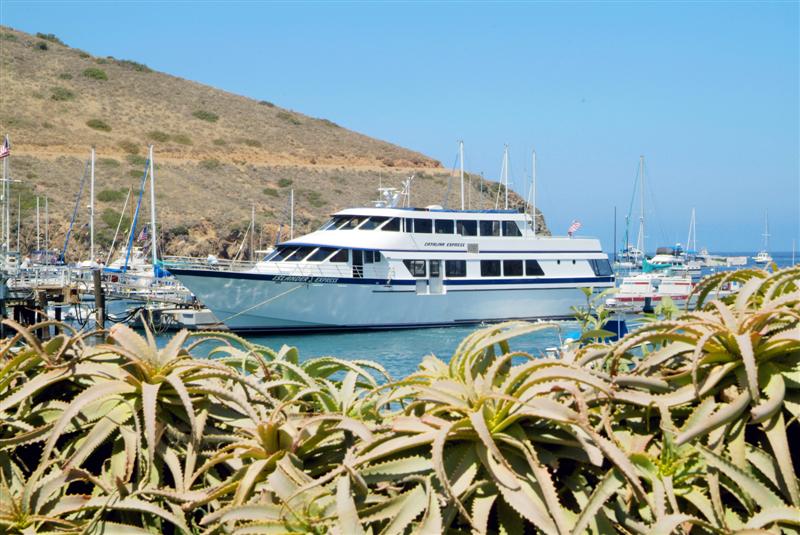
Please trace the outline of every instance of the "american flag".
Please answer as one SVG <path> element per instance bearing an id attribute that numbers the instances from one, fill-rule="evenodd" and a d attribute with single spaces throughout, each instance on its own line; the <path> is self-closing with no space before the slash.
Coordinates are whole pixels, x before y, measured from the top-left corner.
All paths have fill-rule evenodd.
<path id="1" fill-rule="evenodd" d="M 144 227 L 143 227 L 138 237 L 138 241 L 146 241 L 148 238 L 148 227 L 146 226 Z"/>
<path id="2" fill-rule="evenodd" d="M 7 134 L 4 139 L 4 141 L 2 147 L 0 147 L 0 159 L 7 157 L 10 155 L 10 145 L 9 140 Z"/>
<path id="3" fill-rule="evenodd" d="M 569 228 L 568 229 L 568 235 L 571 236 L 580 229 L 582 225 L 580 221 L 576 220 L 573 220 Z"/>

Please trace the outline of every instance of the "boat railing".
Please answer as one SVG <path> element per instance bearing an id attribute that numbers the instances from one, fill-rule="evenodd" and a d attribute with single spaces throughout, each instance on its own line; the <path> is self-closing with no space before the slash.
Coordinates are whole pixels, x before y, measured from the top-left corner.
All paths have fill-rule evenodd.
<path id="1" fill-rule="evenodd" d="M 181 269 L 200 269 L 212 271 L 246 271 L 252 269 L 257 263 L 256 261 L 246 260 L 241 260 L 221 259 L 214 257 L 203 258 L 182 256 L 166 256 L 161 259 L 164 266 L 168 271 L 170 267 Z"/>

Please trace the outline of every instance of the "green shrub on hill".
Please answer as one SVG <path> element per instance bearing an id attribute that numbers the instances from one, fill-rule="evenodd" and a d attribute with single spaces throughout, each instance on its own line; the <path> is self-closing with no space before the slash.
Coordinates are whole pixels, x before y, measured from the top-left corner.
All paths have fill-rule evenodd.
<path id="1" fill-rule="evenodd" d="M 49 50 L 47 43 L 43 41 L 38 41 L 40 42 L 35 43 L 34 48 L 41 51 L 45 51 Z"/>
<path id="2" fill-rule="evenodd" d="M 192 113 L 192 116 L 201 120 L 209 122 L 216 122 L 220 117 L 216 114 L 203 110 L 197 110 Z"/>
<path id="3" fill-rule="evenodd" d="M 171 140 L 176 143 L 184 145 L 192 145 L 192 140 L 188 135 L 184 134 L 174 134 L 171 136 Z"/>
<path id="4" fill-rule="evenodd" d="M 116 202 L 123 201 L 127 195 L 127 189 L 116 190 L 108 189 L 104 189 L 97 194 L 97 200 L 103 202 Z"/>
<path id="5" fill-rule="evenodd" d="M 279 193 L 277 189 L 269 187 L 263 189 L 263 193 L 266 195 L 273 197 L 278 197 Z"/>
<path id="6" fill-rule="evenodd" d="M 158 130 L 154 130 L 147 133 L 147 137 L 154 141 L 159 142 L 169 142 L 170 138 L 169 134 Z"/>
<path id="7" fill-rule="evenodd" d="M 97 68 L 92 67 L 84 70 L 83 75 L 88 78 L 96 80 L 104 81 L 108 80 L 108 76 L 104 70 Z"/>
<path id="8" fill-rule="evenodd" d="M 199 165 L 203 168 L 209 170 L 215 170 L 219 168 L 222 164 L 216 159 L 205 159 L 200 161 Z"/>
<path id="9" fill-rule="evenodd" d="M 127 154 L 138 154 L 140 150 L 140 145 L 130 140 L 121 140 L 117 145 L 124 150 Z"/>
<path id="10" fill-rule="evenodd" d="M 51 100 L 62 101 L 74 100 L 75 94 L 71 91 L 65 88 L 59 86 L 51 88 Z"/>
<path id="11" fill-rule="evenodd" d="M 58 77 L 63 80 L 70 80 L 73 78 L 72 74 L 68 73 L 60 73 Z"/>
<path id="12" fill-rule="evenodd" d="M 46 34 L 42 33 L 36 33 L 36 37 L 49 41 L 53 43 L 59 44 L 63 46 L 66 46 L 64 42 L 60 40 L 57 36 L 51 33 Z"/>
<path id="13" fill-rule="evenodd" d="M 100 119 L 91 119 L 86 122 L 87 126 L 93 129 L 105 132 L 111 132 L 111 127 L 107 123 Z"/>
<path id="14" fill-rule="evenodd" d="M 282 188 L 288 187 L 292 185 L 294 180 L 286 178 L 280 178 L 278 182 L 278 186 Z"/>

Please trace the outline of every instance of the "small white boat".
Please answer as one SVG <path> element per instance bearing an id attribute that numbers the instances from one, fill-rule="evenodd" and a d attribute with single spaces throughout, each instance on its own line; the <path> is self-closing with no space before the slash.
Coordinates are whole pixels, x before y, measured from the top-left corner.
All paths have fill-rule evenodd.
<path id="1" fill-rule="evenodd" d="M 766 251 L 760 251 L 756 256 L 752 257 L 753 261 L 757 264 L 770 264 L 773 260 L 770 254 Z"/>
<path id="2" fill-rule="evenodd" d="M 768 251 L 769 247 L 769 243 L 768 239 L 770 235 L 768 229 L 768 216 L 765 211 L 765 230 L 762 235 L 764 238 L 764 248 L 756 256 L 752 257 L 753 261 L 757 264 L 767 264 L 772 263 L 773 260 L 771 256 Z"/>
<path id="3" fill-rule="evenodd" d="M 654 306 L 658 305 L 664 297 L 668 297 L 680 307 L 685 307 L 694 286 L 691 277 L 683 275 L 666 275 L 654 273 L 644 273 L 633 276 L 624 277 L 616 293 L 606 300 L 606 306 L 614 311 L 639 312 L 644 310 L 647 305 Z"/>

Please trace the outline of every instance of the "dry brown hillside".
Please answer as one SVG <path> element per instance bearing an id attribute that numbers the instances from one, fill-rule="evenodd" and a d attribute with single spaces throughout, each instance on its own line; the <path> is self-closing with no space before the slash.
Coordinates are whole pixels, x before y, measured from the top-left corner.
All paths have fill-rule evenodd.
<path id="1" fill-rule="evenodd" d="M 97 148 L 97 234 L 101 247 L 108 247 L 128 188 L 138 189 L 148 143 L 155 146 L 157 201 L 164 251 L 177 254 L 233 253 L 255 205 L 258 236 L 263 245 L 273 242 L 278 224 L 285 223 L 289 190 L 294 189 L 296 202 L 296 232 L 308 231 L 330 213 L 343 207 L 361 205 L 374 198 L 378 184 L 399 186 L 402 179 L 414 173 L 413 201 L 417 206 L 444 202 L 451 173 L 425 155 L 353 132 L 328 121 L 154 71 L 134 61 L 97 57 L 62 44 L 55 36 L 39 34 L 35 36 L 0 26 L 0 131 L 9 134 L 12 141 L 11 174 L 15 181 L 11 198 L 22 202 L 22 249 L 34 243 L 35 196 L 49 196 L 50 240 L 56 248 L 62 244 L 91 145 Z M 493 206 L 493 184 L 471 178 L 473 209 Z M 86 199 L 82 200 L 72 257 L 80 255 L 86 241 Z M 449 203 L 455 205 L 457 189 L 454 178 Z"/>

